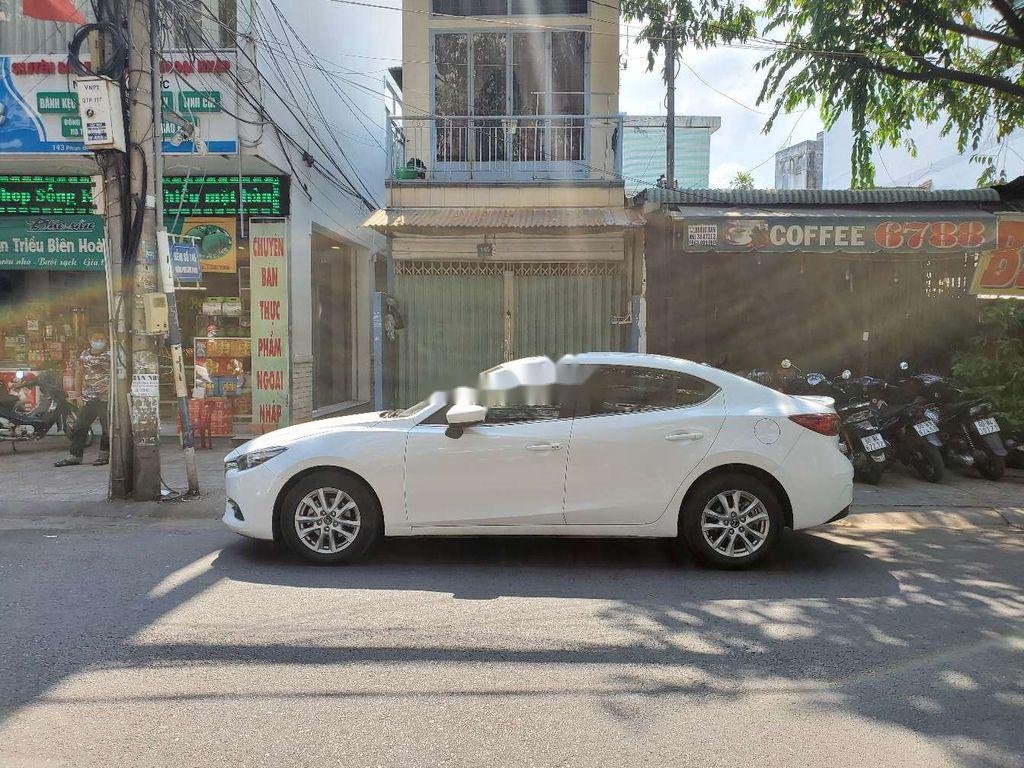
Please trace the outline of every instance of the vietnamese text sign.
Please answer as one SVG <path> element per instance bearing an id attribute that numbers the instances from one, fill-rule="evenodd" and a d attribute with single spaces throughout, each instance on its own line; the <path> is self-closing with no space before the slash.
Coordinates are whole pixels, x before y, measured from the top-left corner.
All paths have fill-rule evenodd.
<path id="1" fill-rule="evenodd" d="M 869 253 L 880 252 L 921 252 L 978 251 L 990 249 L 995 242 L 996 220 L 994 216 L 979 211 L 976 216 L 963 217 L 946 214 L 915 214 L 914 218 L 857 216 L 775 216 L 755 217 L 697 216 L 686 218 L 678 247 L 686 251 L 823 252 Z"/>
<path id="2" fill-rule="evenodd" d="M 251 290 L 250 296 L 251 312 L 253 405 L 253 423 L 268 429 L 289 424 L 289 394 L 290 376 L 289 353 L 289 304 L 287 275 L 288 263 L 287 235 L 288 225 L 286 220 L 252 220 L 249 231 Z"/>
<path id="3" fill-rule="evenodd" d="M 74 77 L 65 54 L 0 55 L 0 154 L 33 154 L 42 153 L 89 154 L 82 144 L 82 127 L 78 115 L 78 97 L 73 88 Z M 235 82 L 236 52 L 228 50 L 210 51 L 194 56 L 182 51 L 165 53 L 161 68 L 161 80 L 164 102 L 168 109 L 176 109 L 185 120 L 199 124 L 198 136 L 211 154 L 235 154 L 238 149 L 237 103 L 237 90 Z M 198 149 L 176 129 L 165 136 L 164 153 L 192 154 Z M 201 122 L 193 116 L 202 113 Z"/>
<path id="4" fill-rule="evenodd" d="M 41 216 L 0 217 L 0 269 L 11 270 L 47 270 L 100 271 L 104 270 L 104 246 L 103 223 L 101 217 L 94 215 L 71 215 Z"/>
<path id="5" fill-rule="evenodd" d="M 981 254 L 973 279 L 970 293 L 977 295 L 1019 296 L 1024 297 L 1024 215 L 999 214 L 997 243 L 994 250 Z"/>
<path id="6" fill-rule="evenodd" d="M 217 273 L 235 273 L 237 269 L 237 260 L 236 219 L 232 217 L 187 217 L 182 225 L 180 234 L 184 237 L 197 238 L 202 272 Z"/>
<path id="7" fill-rule="evenodd" d="M 181 283 L 197 283 L 201 281 L 202 272 L 200 262 L 200 249 L 198 244 L 190 243 L 172 242 L 170 246 L 171 265 L 174 279 Z"/>

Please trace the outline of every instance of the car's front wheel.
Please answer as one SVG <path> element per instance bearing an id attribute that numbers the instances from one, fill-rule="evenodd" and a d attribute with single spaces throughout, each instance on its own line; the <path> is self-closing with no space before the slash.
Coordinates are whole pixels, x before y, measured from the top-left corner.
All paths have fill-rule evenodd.
<path id="1" fill-rule="evenodd" d="M 358 479 L 344 472 L 332 470 L 321 470 L 304 477 L 291 488 L 285 496 L 281 505 L 280 528 L 282 538 L 293 552 L 313 562 L 327 564 L 350 562 L 362 556 L 380 536 L 383 528 L 381 510 L 372 492 Z"/>
<path id="2" fill-rule="evenodd" d="M 715 567 L 733 569 L 750 566 L 764 558 L 779 540 L 784 523 L 781 505 L 772 489 L 755 477 L 740 473 L 728 473 L 699 483 L 687 496 L 681 512 L 680 533 L 694 556 L 704 563 Z"/>

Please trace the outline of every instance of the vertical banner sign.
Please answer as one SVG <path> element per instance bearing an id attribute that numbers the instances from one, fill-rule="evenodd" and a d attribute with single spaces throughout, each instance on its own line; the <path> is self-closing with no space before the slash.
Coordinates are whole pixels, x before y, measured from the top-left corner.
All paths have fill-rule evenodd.
<path id="1" fill-rule="evenodd" d="M 985 296 L 1024 297 L 1024 215 L 1016 214 L 999 214 L 997 240 L 995 249 L 981 254 L 975 272 L 970 290 L 971 294 Z"/>
<path id="2" fill-rule="evenodd" d="M 287 425 L 289 421 L 289 303 L 287 274 L 288 262 L 287 245 L 288 223 L 285 219 L 263 220 L 250 220 L 250 245 L 252 364 L 252 377 L 253 423 L 264 431 Z"/>

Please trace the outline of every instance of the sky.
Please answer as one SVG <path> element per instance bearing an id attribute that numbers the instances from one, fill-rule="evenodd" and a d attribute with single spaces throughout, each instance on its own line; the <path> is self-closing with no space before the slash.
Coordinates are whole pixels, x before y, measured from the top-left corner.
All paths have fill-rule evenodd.
<path id="1" fill-rule="evenodd" d="M 683 65 L 676 81 L 676 113 L 682 115 L 716 115 L 722 118 L 721 128 L 711 137 L 710 188 L 724 188 L 739 170 L 753 173 L 758 188 L 771 188 L 774 184 L 774 152 L 786 146 L 814 138 L 823 127 L 816 110 L 780 116 L 771 132 L 766 135 L 762 130 L 772 107 L 771 103 L 755 106 L 763 76 L 754 70 L 754 65 L 767 53 L 735 48 L 720 47 L 706 50 L 689 49 L 684 52 L 683 61 L 712 87 L 707 86 Z M 658 60 L 653 71 L 647 72 L 647 47 L 631 39 L 627 45 L 624 38 L 619 50 L 626 62 L 626 69 L 620 72 L 620 111 L 636 115 L 664 115 L 665 86 L 661 75 L 663 60 Z"/>

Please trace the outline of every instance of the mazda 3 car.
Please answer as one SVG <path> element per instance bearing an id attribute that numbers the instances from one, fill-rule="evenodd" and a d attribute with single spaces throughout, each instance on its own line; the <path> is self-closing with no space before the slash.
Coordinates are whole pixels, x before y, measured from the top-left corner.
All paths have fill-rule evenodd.
<path id="1" fill-rule="evenodd" d="M 630 353 L 587 353 L 564 357 L 557 364 L 544 357 L 510 361 L 482 373 L 477 388 L 440 393 L 406 409 L 314 421 L 264 434 L 233 450 L 225 459 L 227 502 L 222 522 L 241 535 L 284 542 L 293 552 L 318 563 L 342 563 L 361 557 L 383 536 L 525 535 L 672 538 L 705 564 L 726 568 L 748 567 L 768 555 L 786 529 L 804 529 L 842 519 L 851 505 L 853 468 L 838 446 L 838 420 L 829 398 L 789 396 L 716 368 L 682 359 Z"/>

